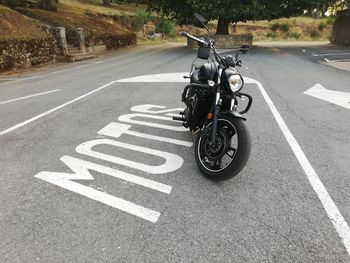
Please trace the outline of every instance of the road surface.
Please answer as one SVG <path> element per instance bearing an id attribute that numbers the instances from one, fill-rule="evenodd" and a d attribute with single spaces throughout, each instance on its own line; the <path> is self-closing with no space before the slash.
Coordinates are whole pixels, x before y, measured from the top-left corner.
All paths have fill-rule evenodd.
<path id="1" fill-rule="evenodd" d="M 248 164 L 239 175 L 228 181 L 215 183 L 202 176 L 195 164 L 192 144 L 195 137 L 170 118 L 183 107 L 180 98 L 184 85 L 181 73 L 188 71 L 195 54 L 194 50 L 179 46 L 150 48 L 130 50 L 116 55 L 37 72 L 18 78 L 4 78 L 0 85 L 0 262 L 350 262 L 350 133 L 350 109 L 330 101 L 306 94 L 310 88 L 321 86 L 328 91 L 342 92 L 344 99 L 350 91 L 350 73 L 319 63 L 325 58 L 332 60 L 344 59 L 349 50 L 335 51 L 325 47 L 256 47 L 242 57 L 244 65 L 241 71 L 247 81 L 244 91 L 254 97 L 254 105 L 246 117 L 252 140 L 252 152 Z M 328 55 L 333 52 L 339 52 L 344 54 Z"/>

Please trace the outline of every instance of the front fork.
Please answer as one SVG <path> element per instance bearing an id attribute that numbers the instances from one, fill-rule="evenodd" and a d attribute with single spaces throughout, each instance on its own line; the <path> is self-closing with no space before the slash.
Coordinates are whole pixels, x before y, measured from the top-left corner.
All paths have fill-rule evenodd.
<path id="1" fill-rule="evenodd" d="M 217 131 L 218 117 L 221 107 L 222 101 L 220 97 L 220 88 L 219 88 L 216 94 L 215 104 L 214 109 L 213 119 L 212 130 L 210 143 L 213 147 L 216 143 L 216 135 Z"/>
<path id="2" fill-rule="evenodd" d="M 221 107 L 222 103 L 221 94 L 220 96 L 221 91 L 220 88 L 221 80 L 221 76 L 223 71 L 223 67 L 219 67 L 218 74 L 218 78 L 217 83 L 218 87 L 216 93 L 214 109 L 213 116 L 213 121 L 211 135 L 210 140 L 210 144 L 211 146 L 215 146 L 216 142 L 216 138 L 218 121 L 218 117 Z"/>

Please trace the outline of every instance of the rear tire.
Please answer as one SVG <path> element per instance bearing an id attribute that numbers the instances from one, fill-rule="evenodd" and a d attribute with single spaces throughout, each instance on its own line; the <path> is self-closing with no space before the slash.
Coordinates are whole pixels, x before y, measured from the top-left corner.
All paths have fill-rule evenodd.
<path id="1" fill-rule="evenodd" d="M 222 130 L 227 130 L 231 129 L 232 134 L 231 138 L 230 135 L 226 136 L 230 144 L 235 136 L 236 147 L 229 146 L 232 152 L 233 152 L 231 160 L 226 167 L 221 167 L 223 158 L 219 157 L 222 156 L 227 155 L 231 157 L 228 153 L 228 149 L 222 146 L 223 151 L 221 155 L 217 154 L 218 157 L 208 156 L 208 139 L 211 128 L 211 123 L 197 136 L 195 144 L 195 157 L 197 165 L 203 174 L 211 180 L 226 180 L 234 177 L 243 169 L 249 158 L 251 147 L 250 135 L 243 119 L 237 118 L 229 114 L 226 114 L 218 119 L 218 135 L 221 129 L 221 137 L 226 137 L 222 134 L 226 134 L 229 132 L 222 132 Z M 214 161 L 210 158 L 221 158 Z M 224 139 L 222 145 L 226 143 Z M 211 166 L 210 162 L 215 164 Z"/>

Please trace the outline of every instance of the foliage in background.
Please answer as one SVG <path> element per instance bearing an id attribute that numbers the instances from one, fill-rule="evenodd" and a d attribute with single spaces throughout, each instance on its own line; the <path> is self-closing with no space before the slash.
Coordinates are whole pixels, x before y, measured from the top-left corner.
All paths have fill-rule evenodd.
<path id="1" fill-rule="evenodd" d="M 133 18 L 131 22 L 131 28 L 132 30 L 137 32 L 142 30 L 145 23 L 150 20 L 150 14 L 146 12 L 138 12 Z"/>
<path id="2" fill-rule="evenodd" d="M 280 41 L 283 40 L 309 40 L 329 40 L 332 31 L 333 19 L 329 18 L 316 19 L 309 17 L 294 17 L 289 19 L 283 18 L 271 21 L 249 21 L 246 23 L 237 25 L 237 33 L 244 33 L 249 32 L 253 34 L 255 41 L 268 40 Z"/>
<path id="3" fill-rule="evenodd" d="M 156 21 L 156 32 L 161 33 L 167 35 L 173 36 L 174 35 L 175 23 L 171 20 L 167 19 L 163 17 L 159 17 Z"/>
<path id="4" fill-rule="evenodd" d="M 175 1 L 171 0 L 149 0 L 149 8 L 160 13 L 160 14 L 169 16 L 181 24 L 186 24 L 190 22 L 193 14 L 197 12 L 201 14 L 210 20 L 218 19 L 217 34 L 228 34 L 229 30 L 228 27 L 230 23 L 240 22 L 244 22 L 248 20 L 271 20 L 283 17 L 289 17 L 304 14 L 306 10 L 312 13 L 314 9 L 322 11 L 340 0 L 247 0 L 243 1 L 239 0 L 223 0 L 219 1 L 205 0 L 179 0 Z"/>

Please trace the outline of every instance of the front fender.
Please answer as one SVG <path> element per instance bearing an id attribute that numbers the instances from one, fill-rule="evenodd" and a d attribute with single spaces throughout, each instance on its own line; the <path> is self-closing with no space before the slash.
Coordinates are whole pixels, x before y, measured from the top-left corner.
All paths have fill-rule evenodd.
<path id="1" fill-rule="evenodd" d="M 222 112 L 219 114 L 219 118 L 222 117 L 224 117 L 226 115 L 230 115 L 234 117 L 235 118 L 239 118 L 245 121 L 246 121 L 246 119 L 243 115 L 238 112 L 234 111 L 224 111 L 226 112 Z"/>

